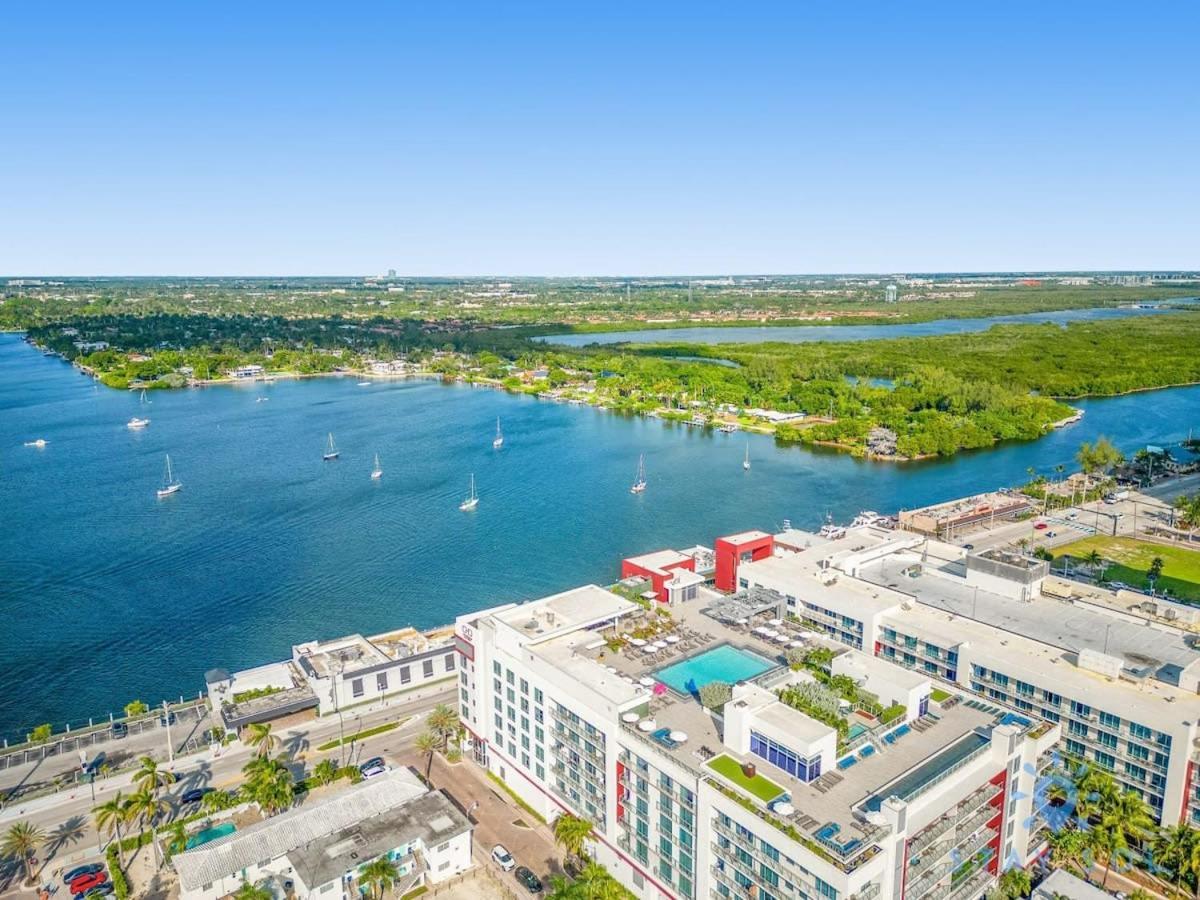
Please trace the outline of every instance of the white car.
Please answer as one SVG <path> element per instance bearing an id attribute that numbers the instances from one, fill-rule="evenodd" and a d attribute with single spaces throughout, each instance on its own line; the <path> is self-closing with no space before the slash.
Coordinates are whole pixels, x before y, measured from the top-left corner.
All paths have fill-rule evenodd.
<path id="1" fill-rule="evenodd" d="M 361 770 L 362 778 L 367 779 L 381 775 L 390 771 L 390 767 L 385 764 L 376 764 L 367 767 Z"/>
<path id="2" fill-rule="evenodd" d="M 491 856 L 493 861 L 505 872 L 512 870 L 516 865 L 515 860 L 503 845 L 498 844 L 493 847 Z"/>

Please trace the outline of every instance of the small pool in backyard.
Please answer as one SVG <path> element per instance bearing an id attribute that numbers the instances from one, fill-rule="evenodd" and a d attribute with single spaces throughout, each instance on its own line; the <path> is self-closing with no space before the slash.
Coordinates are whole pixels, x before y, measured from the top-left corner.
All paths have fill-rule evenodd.
<path id="1" fill-rule="evenodd" d="M 729 644 L 723 644 L 654 672 L 652 677 L 664 683 L 670 688 L 681 694 L 696 694 L 703 685 L 716 681 L 732 684 L 753 678 L 765 672 L 778 667 L 778 663 L 751 651 L 742 649 Z"/>
<path id="2" fill-rule="evenodd" d="M 198 832 L 187 839 L 186 846 L 189 850 L 203 845 L 233 833 L 236 831 L 236 826 L 230 822 L 210 827 Z"/>

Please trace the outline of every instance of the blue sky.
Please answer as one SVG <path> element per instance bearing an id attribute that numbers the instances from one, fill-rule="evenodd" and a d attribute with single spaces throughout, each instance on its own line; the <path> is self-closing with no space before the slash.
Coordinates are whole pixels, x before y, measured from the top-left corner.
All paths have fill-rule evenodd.
<path id="1" fill-rule="evenodd" d="M 1194 59 L 1200 7 L 1193 3 L 872 4 L 740 3 L 83 4 L 13 3 L 5 10 L 0 109 L 0 274 L 363 274 L 394 268 L 405 274 L 615 274 L 1158 268 L 1200 267 L 1200 72 Z"/>

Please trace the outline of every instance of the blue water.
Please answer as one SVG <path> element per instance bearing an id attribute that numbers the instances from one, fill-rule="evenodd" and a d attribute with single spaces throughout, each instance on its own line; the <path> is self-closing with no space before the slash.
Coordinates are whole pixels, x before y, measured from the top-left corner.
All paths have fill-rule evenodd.
<path id="1" fill-rule="evenodd" d="M 188 838 L 186 842 L 186 848 L 189 850 L 226 836 L 236 831 L 236 826 L 232 823 L 224 823 L 203 830 Z"/>
<path id="2" fill-rule="evenodd" d="M 1101 308 L 1054 311 L 982 318 L 943 319 L 923 322 L 886 325 L 825 325 L 726 327 L 685 327 L 594 333 L 547 335 L 535 339 L 545 342 L 577 347 L 592 344 L 625 343 L 661 343 L 682 342 L 702 344 L 778 342 L 795 343 L 857 341 L 979 332 L 1000 324 L 1064 324 L 1077 321 L 1094 321 L 1167 314 L 1173 310 L 1157 307 L 1140 308 Z M 1169 301 L 1176 304 L 1189 301 Z"/>
<path id="3" fill-rule="evenodd" d="M 724 644 L 656 671 L 652 676 L 680 694 L 696 694 L 703 685 L 716 681 L 732 684 L 750 679 L 768 670 L 776 668 L 778 664 L 754 653 L 728 644 Z"/>
<path id="4" fill-rule="evenodd" d="M 618 578 L 620 558 L 658 548 L 688 546 L 747 528 L 819 527 L 827 512 L 845 522 L 863 509 L 895 511 L 1023 481 L 1029 466 L 1051 475 L 1056 464 L 1071 466 L 1078 443 L 1106 433 L 1127 451 L 1200 433 L 1200 386 L 1082 402 L 1085 420 L 1040 440 L 902 466 L 858 460 L 841 453 L 776 446 L 770 437 L 715 432 L 469 387 L 400 380 L 359 388 L 353 379 L 326 379 L 152 393 L 149 429 L 132 433 L 124 423 L 140 411 L 137 395 L 99 387 L 60 360 L 43 356 L 13 335 L 0 336 L 0 734 L 12 738 L 41 722 L 80 724 L 140 698 L 148 702 L 200 691 L 207 668 L 237 669 L 287 657 L 294 642 L 355 632 L 371 634 L 406 624 L 429 628 L 470 610 Z M 154 497 L 167 451 L 185 488 L 165 501 Z M 482 500 L 473 515 L 457 511 L 474 471 Z M 645 453 L 649 487 L 643 496 L 629 493 L 640 453 Z M 343 455 L 335 464 L 320 461 L 326 433 L 333 430 Z M 502 416 L 506 444 L 499 454 L 490 449 L 497 415 Z M 376 451 L 386 472 L 378 484 L 368 478 Z M 22 445 L 38 436 L 50 441 L 42 451 Z M 755 465 L 741 469 L 747 441 Z"/>
<path id="5" fill-rule="evenodd" d="M 886 797 L 895 796 L 907 800 L 926 784 L 985 744 L 990 743 L 990 737 L 976 732 L 972 732 L 903 776 L 865 802 L 865 808 L 870 811 L 877 811 Z"/>

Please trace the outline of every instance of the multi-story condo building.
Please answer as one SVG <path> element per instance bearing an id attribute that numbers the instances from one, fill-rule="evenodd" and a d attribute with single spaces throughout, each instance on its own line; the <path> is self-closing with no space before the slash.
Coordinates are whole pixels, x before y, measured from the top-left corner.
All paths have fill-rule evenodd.
<path id="1" fill-rule="evenodd" d="M 594 585 L 528 603 L 502 606 L 458 619 L 460 715 L 470 735 L 473 757 L 548 820 L 565 811 L 585 817 L 596 826 L 592 850 L 619 880 L 641 897 L 702 898 L 715 897 L 966 900 L 985 891 L 1007 861 L 1026 862 L 1036 842 L 1035 780 L 1059 737 L 1059 727 L 956 692 L 934 692 L 932 678 L 808 631 L 786 617 L 786 595 L 769 589 L 727 596 L 706 588 L 672 606 L 649 609 Z M 788 666 L 782 653 L 806 648 L 834 650 L 828 667 Z M 730 685 L 730 696 L 718 710 L 703 707 L 696 695 L 712 681 Z"/>

